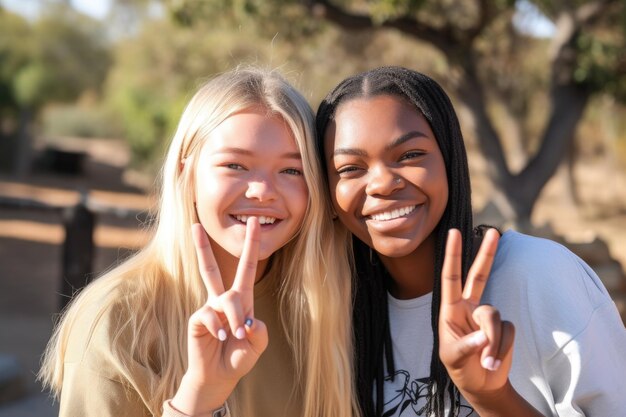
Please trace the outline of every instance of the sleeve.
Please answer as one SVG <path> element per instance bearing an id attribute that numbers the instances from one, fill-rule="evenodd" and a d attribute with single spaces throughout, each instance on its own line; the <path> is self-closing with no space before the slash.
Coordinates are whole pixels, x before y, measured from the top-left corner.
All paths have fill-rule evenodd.
<path id="1" fill-rule="evenodd" d="M 163 404 L 163 413 L 162 417 L 193 417 L 176 410 L 171 404 L 171 399 L 167 399 Z M 223 407 L 210 413 L 203 413 L 202 415 L 192 416 L 195 417 L 231 417 L 230 411 L 227 403 L 225 403 Z"/>
<path id="2" fill-rule="evenodd" d="M 80 363 L 65 363 L 63 387 L 61 394 L 59 417 L 147 417 L 151 415 L 138 393 L 126 386 L 120 382 L 107 377 L 86 367 Z"/>
<path id="3" fill-rule="evenodd" d="M 597 275 L 584 261 L 562 246 L 554 245 L 550 248 L 544 248 L 551 265 L 544 265 L 544 270 L 550 271 L 551 279 L 546 279 L 534 289 L 534 298 L 542 301 L 542 307 L 535 303 L 534 321 L 542 323 L 534 328 L 543 327 L 542 336 L 537 338 L 537 342 L 544 345 L 543 369 L 554 400 L 554 405 L 558 416 L 602 417 L 623 415 L 626 408 L 626 330 L 615 305 L 608 292 Z"/>

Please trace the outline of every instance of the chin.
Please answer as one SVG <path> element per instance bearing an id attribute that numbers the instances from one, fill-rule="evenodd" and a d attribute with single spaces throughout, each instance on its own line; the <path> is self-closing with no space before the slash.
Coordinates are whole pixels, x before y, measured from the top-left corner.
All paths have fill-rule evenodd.
<path id="1" fill-rule="evenodd" d="M 416 248 L 415 242 L 407 242 L 401 243 L 388 243 L 374 244 L 373 249 L 378 253 L 383 256 L 391 258 L 398 258 L 407 256 L 414 252 Z"/>

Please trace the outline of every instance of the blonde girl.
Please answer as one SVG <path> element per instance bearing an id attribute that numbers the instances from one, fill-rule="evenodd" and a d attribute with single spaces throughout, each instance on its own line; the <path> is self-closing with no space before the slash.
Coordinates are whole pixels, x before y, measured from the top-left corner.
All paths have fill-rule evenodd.
<path id="1" fill-rule="evenodd" d="M 351 374 L 352 366 L 350 284 L 344 237 L 333 232 L 330 204 L 326 199 L 313 145 L 313 114 L 305 99 L 276 72 L 253 69 L 238 69 L 213 78 L 194 95 L 183 114 L 163 167 L 159 209 L 151 241 L 135 255 L 85 288 L 63 315 L 45 354 L 40 378 L 60 400 L 60 416 L 264 416 L 347 417 L 353 415 L 355 407 Z"/>

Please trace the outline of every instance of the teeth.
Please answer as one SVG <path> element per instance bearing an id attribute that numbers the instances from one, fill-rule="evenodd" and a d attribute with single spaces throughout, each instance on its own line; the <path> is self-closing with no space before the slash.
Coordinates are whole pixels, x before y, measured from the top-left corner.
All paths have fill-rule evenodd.
<path id="1" fill-rule="evenodd" d="M 264 224 L 273 224 L 276 220 L 276 218 L 267 216 L 260 216 L 259 219 L 259 224 L 263 225 Z M 243 215 L 235 215 L 236 219 L 243 223 L 246 223 L 248 219 L 251 216 Z"/>
<path id="2" fill-rule="evenodd" d="M 259 218 L 259 222 L 261 225 L 266 224 L 272 224 L 275 222 L 276 218 L 263 216 L 260 216 Z"/>
<path id="3" fill-rule="evenodd" d="M 412 212 L 416 207 L 414 204 L 413 206 L 403 207 L 405 208 L 395 209 L 391 211 L 379 213 L 369 216 L 370 219 L 378 221 L 383 221 L 395 219 L 400 217 L 405 216 Z"/>

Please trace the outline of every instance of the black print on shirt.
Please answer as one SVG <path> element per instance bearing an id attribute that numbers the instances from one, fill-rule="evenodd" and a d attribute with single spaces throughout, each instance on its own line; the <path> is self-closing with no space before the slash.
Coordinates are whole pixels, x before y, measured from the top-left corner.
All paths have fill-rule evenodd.
<path id="1" fill-rule="evenodd" d="M 403 417 L 426 416 L 426 402 L 428 391 L 429 378 L 420 378 L 412 380 L 409 372 L 404 370 L 398 370 L 392 375 L 388 375 L 385 379 L 385 384 L 390 385 L 394 387 L 394 395 L 385 402 L 383 417 Z M 461 404 L 460 407 L 459 417 L 472 417 L 477 415 L 471 407 Z"/>

